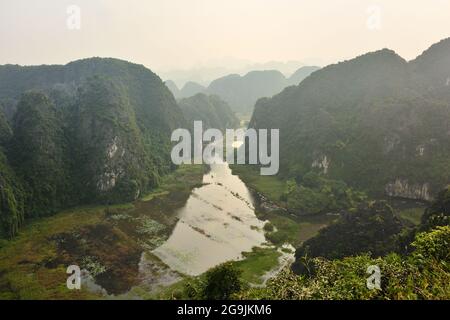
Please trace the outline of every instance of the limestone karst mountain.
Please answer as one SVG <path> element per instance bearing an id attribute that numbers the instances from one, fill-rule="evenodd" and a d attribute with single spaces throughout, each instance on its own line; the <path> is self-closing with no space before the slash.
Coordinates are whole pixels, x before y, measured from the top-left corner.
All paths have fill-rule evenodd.
<path id="1" fill-rule="evenodd" d="M 191 97 L 182 99 L 179 101 L 179 105 L 182 110 L 190 128 L 192 128 L 194 121 L 203 121 L 203 128 L 214 128 L 222 130 L 235 128 L 239 126 L 239 121 L 234 114 L 228 104 L 219 97 L 214 95 L 206 95 L 200 93 Z"/>
<path id="2" fill-rule="evenodd" d="M 194 82 L 187 82 L 180 91 L 172 80 L 165 83 L 177 99 L 189 97 L 199 93 L 211 94 L 216 95 L 228 103 L 234 112 L 242 114 L 251 114 L 251 113 L 256 102 L 259 98 L 270 97 L 282 91 L 285 87 L 297 85 L 313 72 L 318 70 L 320 67 L 308 66 L 299 68 L 294 74 L 287 78 L 280 72 L 275 70 L 252 71 L 242 76 L 236 74 L 232 74 L 213 80 L 207 88 L 204 87 Z"/>
<path id="3" fill-rule="evenodd" d="M 133 200 L 144 192 L 158 185 L 160 177 L 171 170 L 170 151 L 170 134 L 175 128 L 186 127 L 185 120 L 173 96 L 158 76 L 143 66 L 115 59 L 92 58 L 73 62 L 65 65 L 26 67 L 8 65 L 0 67 L 0 100 L 3 107 L 1 120 L 2 146 L 0 184 L 3 190 L 0 195 L 3 205 L 0 215 L 2 233 L 13 235 L 24 218 L 47 215 L 68 206 L 96 202 L 109 203 Z"/>
<path id="4" fill-rule="evenodd" d="M 315 171 L 329 178 L 341 180 L 360 190 L 365 190 L 374 195 L 385 195 L 425 200 L 431 200 L 433 195 L 450 181 L 450 92 L 447 79 L 450 74 L 450 38 L 433 46 L 416 59 L 408 62 L 392 51 L 385 49 L 363 55 L 351 60 L 328 66 L 310 75 L 296 87 L 290 87 L 272 98 L 259 99 L 249 126 L 257 128 L 280 128 L 281 173 L 286 177 L 295 177 L 299 182 L 309 171 Z"/>

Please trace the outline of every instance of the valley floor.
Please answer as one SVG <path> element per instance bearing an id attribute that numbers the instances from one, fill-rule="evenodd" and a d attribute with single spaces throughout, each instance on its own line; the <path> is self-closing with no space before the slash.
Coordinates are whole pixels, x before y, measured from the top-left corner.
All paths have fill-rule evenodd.
<path id="1" fill-rule="evenodd" d="M 206 166 L 183 166 L 164 178 L 161 187 L 137 201 L 123 205 L 80 207 L 64 211 L 53 216 L 29 222 L 14 240 L 0 242 L 0 299 L 162 299 L 183 298 L 183 288 L 190 278 L 169 268 L 151 252 L 169 237 L 178 220 L 176 210 L 185 204 L 193 188 L 201 186 Z M 238 175 L 254 193 L 256 201 L 255 213 L 260 220 L 267 221 L 264 231 L 268 244 L 261 247 L 255 247 L 252 252 L 243 253 L 245 259 L 232 263 L 242 271 L 242 280 L 249 285 L 256 287 L 264 285 L 266 280 L 280 268 L 292 262 L 294 248 L 313 236 L 336 219 L 336 215 L 323 215 L 298 217 L 288 213 L 277 200 L 283 192 L 284 182 L 275 177 L 261 176 L 254 169 L 244 166 L 233 166 L 233 173 Z M 85 284 L 81 290 L 69 290 L 66 285 L 67 275 L 66 268 L 70 265 L 78 265 L 88 272 L 82 277 Z M 416 225 L 420 219 L 421 208 L 407 207 L 397 212 L 400 217 Z M 141 273 L 144 266 L 148 271 Z M 270 205 L 263 205 L 265 200 Z"/>
<path id="2" fill-rule="evenodd" d="M 199 166 L 184 166 L 165 177 L 160 188 L 138 201 L 122 205 L 82 207 L 67 210 L 53 216 L 29 222 L 13 240 L 0 242 L 0 299 L 92 299 L 104 297 L 106 291 L 96 285 L 98 284 L 112 294 L 118 294 L 126 291 L 138 284 L 139 265 L 142 253 L 147 248 L 152 249 L 167 238 L 177 221 L 177 216 L 165 214 L 174 211 L 185 203 L 192 189 L 201 185 L 205 167 Z M 70 265 L 79 265 L 90 272 L 85 278 L 90 285 L 79 290 L 68 290 L 66 284 L 67 277 L 66 268 Z M 91 281 L 94 276 L 95 282 Z"/>
<path id="3" fill-rule="evenodd" d="M 178 220 L 176 210 L 184 205 L 193 189 L 202 185 L 202 178 L 207 169 L 203 166 L 183 166 L 164 178 L 159 188 L 133 203 L 110 206 L 86 206 L 63 211 L 55 215 L 31 221 L 24 226 L 18 236 L 10 241 L 4 240 L 0 241 L 0 299 L 170 299 L 182 295 L 182 288 L 190 278 L 169 268 L 151 252 L 169 237 Z M 242 272 L 242 281 L 253 286 L 262 286 L 269 277 L 293 257 L 293 249 L 281 247 L 284 241 L 278 241 L 275 246 L 268 243 L 262 247 L 256 247 L 250 252 L 242 253 L 245 259 L 233 262 Z M 83 271 L 83 285 L 81 290 L 68 290 L 66 284 L 68 276 L 66 272 L 68 265 L 79 265 Z M 269 216 L 287 239 L 298 231 L 296 223 L 289 218 L 274 214 Z"/>
<path id="4" fill-rule="evenodd" d="M 286 182 L 276 176 L 263 176 L 259 174 L 259 170 L 254 166 L 244 165 L 231 165 L 233 173 L 239 176 L 247 186 L 254 193 L 258 203 L 256 213 L 261 220 L 269 220 L 276 228 L 279 231 L 277 235 L 271 238 L 270 233 L 268 239 L 274 243 L 287 242 L 296 247 L 304 241 L 317 235 L 318 231 L 337 219 L 337 215 L 329 214 L 325 214 L 298 216 L 289 213 L 286 203 L 280 200 L 286 188 Z M 426 205 L 425 203 L 411 200 L 390 198 L 385 200 L 393 207 L 395 215 L 411 226 L 419 224 Z"/>

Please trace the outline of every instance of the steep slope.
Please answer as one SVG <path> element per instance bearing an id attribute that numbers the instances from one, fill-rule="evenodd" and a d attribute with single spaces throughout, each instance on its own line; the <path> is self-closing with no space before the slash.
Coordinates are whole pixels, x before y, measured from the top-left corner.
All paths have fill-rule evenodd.
<path id="1" fill-rule="evenodd" d="M 12 136 L 12 130 L 7 118 L 2 110 L 2 106 L 0 104 L 0 146 L 4 146 L 3 147 L 7 146 Z"/>
<path id="2" fill-rule="evenodd" d="M 9 238 L 16 234 L 20 226 L 24 219 L 24 204 L 21 186 L 4 153 L 5 149 L 9 144 L 12 137 L 12 130 L 2 110 L 0 112 L 0 238 L 4 237 Z"/>
<path id="3" fill-rule="evenodd" d="M 26 193 L 26 217 L 33 217 L 46 215 L 70 203 L 69 195 L 66 191 L 69 184 L 68 161 L 65 152 L 68 147 L 58 113 L 54 105 L 44 94 L 36 92 L 30 92 L 22 96 L 14 118 L 14 134 L 10 149 L 10 161 L 19 178 L 23 181 L 24 189 Z"/>
<path id="4" fill-rule="evenodd" d="M 124 86 L 137 112 L 138 118 L 142 121 L 142 125 L 153 125 L 155 129 L 172 129 L 182 123 L 176 103 L 167 88 L 158 76 L 143 66 L 112 58 L 91 58 L 72 62 L 64 66 L 57 65 L 47 66 L 35 66 L 25 67 L 9 65 L 0 66 L 0 100 L 18 100 L 23 92 L 33 89 L 40 89 L 46 91 L 56 87 L 61 87 L 70 92 L 74 92 L 81 83 L 88 78 L 95 76 L 102 76 L 110 78 Z"/>
<path id="5" fill-rule="evenodd" d="M 20 226 L 24 220 L 24 197 L 22 188 L 16 176 L 8 163 L 3 151 L 0 151 L 0 238 L 12 238 L 18 231 Z"/>
<path id="6" fill-rule="evenodd" d="M 228 103 L 234 112 L 245 113 L 251 113 L 256 100 L 262 97 L 269 97 L 281 91 L 286 85 L 286 78 L 278 71 L 272 70 L 270 71 L 253 71 L 248 73 L 242 77 L 238 75 L 231 75 L 214 80 L 208 87 L 208 93 L 218 95 Z"/>
<path id="7" fill-rule="evenodd" d="M 233 74 L 222 77 L 215 80 L 206 88 L 195 82 L 187 82 L 180 91 L 173 81 L 166 81 L 166 85 L 177 99 L 190 97 L 200 93 L 216 95 L 227 102 L 231 107 L 233 111 L 243 114 L 248 114 L 252 112 L 255 103 L 259 98 L 266 97 L 270 97 L 279 92 L 285 87 L 293 85 L 297 85 L 313 72 L 318 70 L 320 67 L 310 66 L 305 66 L 297 70 L 291 77 L 287 78 L 281 73 L 275 70 L 259 71 L 252 71 L 243 76 Z"/>
<path id="8" fill-rule="evenodd" d="M 11 209 L 23 200 L 26 211 L 26 217 L 47 215 L 66 207 L 88 203 L 110 203 L 133 200 L 141 194 L 158 185 L 160 177 L 174 168 L 170 159 L 170 134 L 175 128 L 186 127 L 185 120 L 172 94 L 159 78 L 145 67 L 114 59 L 92 58 L 73 62 L 63 66 L 44 66 L 34 67 L 0 66 L 0 98 L 8 117 L 0 116 L 0 142 L 5 149 L 6 157 L 0 173 L 4 204 L 2 215 L 2 229 L 13 236 L 20 221 L 21 211 Z M 10 121 L 13 127 L 12 138 L 9 126 Z"/>
<path id="9" fill-rule="evenodd" d="M 447 186 L 445 189 L 438 193 L 434 202 L 426 209 L 422 219 L 420 227 L 420 231 L 428 231 L 439 226 L 450 226 L 450 186 Z"/>
<path id="10" fill-rule="evenodd" d="M 215 128 L 223 130 L 230 128 L 230 129 L 235 128 L 239 125 L 239 121 L 231 110 L 228 104 L 217 96 L 209 96 L 201 93 L 192 97 L 183 99 L 179 101 L 179 105 L 182 110 L 190 128 L 192 127 L 194 121 L 202 121 L 204 129 L 209 128 Z"/>
<path id="11" fill-rule="evenodd" d="M 25 67 L 17 65 L 4 65 L 0 67 L 0 101 L 10 99 L 18 100 L 23 92 L 32 89 L 42 89 L 51 87 L 55 83 L 64 83 L 64 66 L 59 65 L 45 66 L 27 66 Z"/>
<path id="12" fill-rule="evenodd" d="M 429 200 L 435 192 L 450 181 L 450 109 L 449 100 L 424 89 L 423 82 L 418 80 L 417 69 L 390 50 L 385 49 L 326 67 L 313 73 L 298 86 L 288 88 L 273 98 L 258 100 L 249 126 L 257 128 L 280 128 L 280 154 L 282 175 L 299 179 L 310 171 L 316 171 L 328 177 L 346 182 L 351 186 L 379 195 L 387 194 L 393 196 Z"/>
<path id="13" fill-rule="evenodd" d="M 199 93 L 204 93 L 206 90 L 207 89 L 203 86 L 195 82 L 189 81 L 183 86 L 179 93 L 178 98 L 184 98 L 193 96 Z"/>
<path id="14" fill-rule="evenodd" d="M 320 69 L 320 67 L 314 66 L 305 66 L 300 68 L 290 76 L 287 80 L 287 84 L 290 85 L 297 85 L 310 75 L 312 73 Z"/>
<path id="15" fill-rule="evenodd" d="M 180 90 L 174 82 L 170 80 L 166 80 L 165 83 L 166 87 L 170 90 L 176 99 L 178 99 L 180 95 Z"/>
<path id="16" fill-rule="evenodd" d="M 137 124 L 135 112 L 131 105 L 124 89 L 110 80 L 96 77 L 88 80 L 79 90 L 79 102 L 74 108 L 72 116 L 71 130 L 73 159 L 75 159 L 74 174 L 78 183 L 78 190 L 83 190 L 82 200 L 89 202 L 97 200 L 102 200 L 110 202 L 114 199 L 119 199 L 123 201 L 131 201 L 137 198 L 141 192 L 156 186 L 158 178 L 158 168 L 146 152 L 144 145 L 144 138 Z"/>
<path id="17" fill-rule="evenodd" d="M 448 89 L 450 86 L 450 38 L 447 38 L 433 45 L 414 60 L 410 62 L 412 70 L 414 71 L 416 75 L 424 81 L 426 85 L 426 89 L 434 88 L 435 89 L 446 87 Z"/>

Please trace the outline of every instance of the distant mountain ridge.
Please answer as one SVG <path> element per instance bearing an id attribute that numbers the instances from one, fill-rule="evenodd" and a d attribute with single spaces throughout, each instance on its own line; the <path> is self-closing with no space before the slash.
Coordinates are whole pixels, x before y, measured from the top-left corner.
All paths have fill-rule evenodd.
<path id="1" fill-rule="evenodd" d="M 324 62 L 319 59 L 307 59 L 304 61 L 269 61 L 261 63 L 255 63 L 251 61 L 231 58 L 220 58 L 213 61 L 209 61 L 204 64 L 180 69 L 164 70 L 158 70 L 158 74 L 165 80 L 170 79 L 174 81 L 178 87 L 187 82 L 190 81 L 196 82 L 205 86 L 214 80 L 229 74 L 238 74 L 243 75 L 249 72 L 257 70 L 277 70 L 286 75 L 290 75 L 303 66 L 308 65 L 322 65 Z"/>
<path id="2" fill-rule="evenodd" d="M 194 82 L 188 82 L 180 91 L 172 80 L 166 81 L 168 87 L 177 99 L 193 96 L 198 93 L 213 94 L 219 96 L 228 103 L 234 112 L 245 114 L 251 113 L 256 102 L 259 98 L 266 97 L 270 97 L 279 92 L 288 86 L 297 85 L 313 72 L 319 69 L 319 67 L 309 66 L 302 67 L 294 73 L 291 77 L 287 78 L 280 72 L 275 70 L 255 71 L 249 72 L 243 76 L 236 74 L 231 74 L 217 79 L 211 82 L 207 88 Z"/>

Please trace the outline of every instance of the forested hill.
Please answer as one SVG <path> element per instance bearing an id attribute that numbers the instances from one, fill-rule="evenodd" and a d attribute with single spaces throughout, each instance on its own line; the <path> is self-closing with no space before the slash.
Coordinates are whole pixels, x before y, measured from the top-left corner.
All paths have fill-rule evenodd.
<path id="1" fill-rule="evenodd" d="M 412 62 L 407 62 L 393 51 L 385 49 L 360 56 L 354 59 L 326 67 L 312 74 L 295 87 L 290 87 L 272 98 L 266 98 L 258 100 L 249 126 L 256 128 L 280 128 L 280 146 L 281 174 L 286 177 L 294 178 L 301 183 L 303 176 L 312 171 L 333 179 L 346 181 L 350 186 L 375 194 L 427 200 L 431 200 L 434 194 L 450 182 L 450 38 L 433 46 Z"/>
<path id="2" fill-rule="evenodd" d="M 231 108 L 236 112 L 247 113 L 251 112 L 255 102 L 259 98 L 273 95 L 281 91 L 285 86 L 285 78 L 281 72 L 273 70 L 271 71 L 254 71 L 249 73 L 242 77 L 238 75 L 230 75 L 215 80 L 208 86 L 208 92 L 218 95 L 230 104 Z"/>
<path id="3" fill-rule="evenodd" d="M 102 76 L 111 80 L 124 87 L 138 114 L 138 119 L 148 121 L 153 125 L 164 127 L 171 130 L 181 124 L 181 118 L 175 101 L 169 91 L 158 76 L 143 66 L 112 58 L 91 58 L 72 62 L 63 66 L 58 65 L 30 66 L 25 67 L 14 65 L 0 66 L 0 99 L 6 109 L 14 107 L 14 103 L 20 99 L 21 94 L 28 90 L 37 89 L 60 95 L 65 94 L 70 96 L 75 94 L 79 85 L 92 76 Z M 8 110 L 8 114 L 13 113 Z"/>
<path id="4" fill-rule="evenodd" d="M 239 126 L 239 121 L 227 103 L 217 96 L 212 95 L 210 96 L 200 93 L 189 98 L 182 99 L 179 101 L 179 105 L 182 110 L 190 128 L 192 128 L 194 121 L 203 121 L 203 129 L 210 128 L 216 128 L 222 130 L 236 128 Z"/>
<path id="5" fill-rule="evenodd" d="M 287 79 L 287 84 L 290 85 L 297 85 L 314 72 L 320 69 L 319 67 L 315 66 L 305 66 L 300 68 L 296 71 L 288 78 Z"/>
<path id="6" fill-rule="evenodd" d="M 63 66 L 38 66 L 34 67 L 0 66 L 0 104 L 3 108 L 0 118 L 0 227 L 2 236 L 13 236 L 24 219 L 50 214 L 68 206 L 97 202 L 107 203 L 133 200 L 145 191 L 158 185 L 160 176 L 171 170 L 170 151 L 170 135 L 173 129 L 186 126 L 185 120 L 173 96 L 158 76 L 142 66 L 115 59 L 92 58 L 73 62 Z"/>

